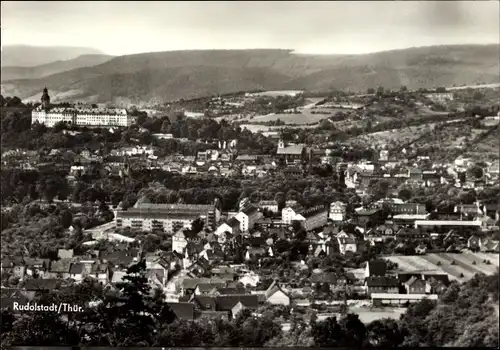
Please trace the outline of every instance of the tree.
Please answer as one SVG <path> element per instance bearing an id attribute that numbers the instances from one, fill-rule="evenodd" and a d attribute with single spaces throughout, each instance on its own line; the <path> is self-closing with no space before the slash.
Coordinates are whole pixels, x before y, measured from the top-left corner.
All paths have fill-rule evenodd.
<path id="1" fill-rule="evenodd" d="M 375 320 L 368 324 L 366 329 L 367 333 L 366 341 L 368 345 L 375 347 L 384 348 L 392 348 L 400 346 L 403 341 L 404 337 L 399 328 L 397 321 L 390 319 L 385 318 L 383 319 Z"/>
<path id="2" fill-rule="evenodd" d="M 61 225 L 65 228 L 69 228 L 71 226 L 73 217 L 70 211 L 66 209 L 67 210 L 63 210 L 60 215 L 60 221 Z"/>
<path id="3" fill-rule="evenodd" d="M 330 317 L 322 321 L 313 323 L 311 326 L 311 334 L 314 339 L 315 345 L 319 347 L 337 347 L 344 346 L 345 335 L 341 327 L 337 321 L 336 317 Z"/>
<path id="4" fill-rule="evenodd" d="M 403 200 L 406 201 L 407 201 L 412 198 L 412 193 L 410 189 L 406 188 L 402 188 L 398 193 L 398 197 Z"/>

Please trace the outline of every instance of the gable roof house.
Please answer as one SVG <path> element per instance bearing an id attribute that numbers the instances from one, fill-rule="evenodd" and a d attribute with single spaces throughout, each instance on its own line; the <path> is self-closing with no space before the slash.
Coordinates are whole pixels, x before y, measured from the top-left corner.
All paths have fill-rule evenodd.
<path id="1" fill-rule="evenodd" d="M 192 303 L 186 302 L 179 302 L 175 303 L 169 302 L 168 305 L 174 313 L 178 319 L 185 320 L 194 320 L 194 306 Z"/>
<path id="2" fill-rule="evenodd" d="M 246 308 L 252 310 L 256 310 L 259 305 L 258 295 L 248 294 L 243 295 L 223 295 L 215 297 L 216 309 L 218 311 L 223 311 L 229 313 L 233 318 L 236 314 L 233 314 L 233 309 L 238 303 L 243 304 L 234 311 L 238 312 L 241 311 L 241 307 Z"/>
<path id="3" fill-rule="evenodd" d="M 266 302 L 271 304 L 278 305 L 290 305 L 290 299 L 289 295 L 282 290 L 276 281 L 273 281 L 273 282 L 269 287 L 264 293 Z"/>
<path id="4" fill-rule="evenodd" d="M 426 281 L 417 277 L 414 276 L 404 283 L 404 287 L 407 293 L 410 294 L 425 294 L 426 290 Z"/>
<path id="5" fill-rule="evenodd" d="M 393 293 L 397 294 L 399 291 L 400 284 L 398 279 L 394 277 L 374 276 L 376 277 L 368 277 L 365 282 L 365 286 L 367 295 L 371 295 L 373 293 Z"/>

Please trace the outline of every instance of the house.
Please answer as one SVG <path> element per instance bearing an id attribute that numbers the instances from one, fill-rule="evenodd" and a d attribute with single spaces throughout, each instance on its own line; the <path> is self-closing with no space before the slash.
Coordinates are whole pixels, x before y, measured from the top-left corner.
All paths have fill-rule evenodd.
<path id="1" fill-rule="evenodd" d="M 365 270 L 365 278 L 368 278 L 376 276 L 385 276 L 387 271 L 387 263 L 383 260 L 373 260 L 375 261 L 371 261 L 367 262 Z"/>
<path id="2" fill-rule="evenodd" d="M 421 255 L 425 254 L 427 250 L 427 246 L 424 244 L 419 244 L 415 249 L 415 253 L 419 255 Z"/>
<path id="3" fill-rule="evenodd" d="M 473 235 L 468 239 L 467 243 L 467 247 L 471 250 L 475 251 L 488 252 L 494 252 L 494 253 L 499 251 L 499 243 L 498 241 L 494 241 L 490 239 L 485 237 L 483 238 L 476 235 Z"/>
<path id="4" fill-rule="evenodd" d="M 201 283 L 196 286 L 196 287 L 194 291 L 194 295 L 209 295 L 213 290 L 214 289 L 222 288 L 226 286 L 226 283 Z"/>
<path id="5" fill-rule="evenodd" d="M 426 293 L 426 285 L 427 285 L 425 280 L 412 276 L 408 281 L 404 282 L 404 287 L 407 293 L 410 294 L 422 294 Z"/>
<path id="6" fill-rule="evenodd" d="M 240 228 L 241 232 L 247 232 L 252 229 L 257 221 L 262 217 L 262 213 L 259 212 L 257 208 L 250 206 L 249 206 L 238 213 L 234 218 L 238 220 L 240 223 Z"/>
<path id="7" fill-rule="evenodd" d="M 381 217 L 382 211 L 379 209 L 368 209 L 360 208 L 355 210 L 356 214 L 356 219 L 358 224 L 364 226 L 368 224 L 370 222 L 374 222 L 378 221 Z"/>
<path id="8" fill-rule="evenodd" d="M 45 259 L 29 258 L 24 258 L 25 273 L 29 276 L 36 277 L 43 277 L 43 276 L 48 270 L 50 264 L 50 260 Z"/>
<path id="9" fill-rule="evenodd" d="M 399 288 L 400 284 L 398 279 L 394 277 L 374 276 L 376 277 L 368 277 L 365 282 L 365 286 L 367 295 L 371 295 L 373 293 L 399 293 Z"/>
<path id="10" fill-rule="evenodd" d="M 70 271 L 71 263 L 74 261 L 71 259 L 66 259 L 61 259 L 56 261 L 52 261 L 50 265 L 49 271 L 47 274 L 48 278 L 58 278 L 65 279 L 70 278 Z"/>
<path id="11" fill-rule="evenodd" d="M 302 145 L 291 145 L 285 146 L 284 140 L 280 139 L 278 143 L 277 154 L 278 157 L 284 160 L 286 164 L 290 164 L 301 163 L 306 157 L 306 148 Z"/>
<path id="12" fill-rule="evenodd" d="M 83 280 L 85 276 L 84 269 L 84 264 L 79 262 L 75 263 L 70 264 L 69 277 L 77 282 L 77 283 L 82 281 Z"/>
<path id="13" fill-rule="evenodd" d="M 245 253 L 245 260 L 250 261 L 248 260 L 257 259 L 263 257 L 267 255 L 268 249 L 267 249 L 263 247 L 248 247 Z"/>
<path id="14" fill-rule="evenodd" d="M 278 213 L 278 202 L 274 200 L 269 200 L 265 201 L 260 201 L 258 205 L 258 208 L 262 210 L 266 209 L 274 213 Z"/>
<path id="15" fill-rule="evenodd" d="M 290 305 L 290 297 L 281 289 L 276 281 L 273 281 L 273 282 L 269 287 L 264 294 L 266 302 L 275 305 L 280 304 L 278 305 L 283 305 L 287 306 Z"/>
<path id="16" fill-rule="evenodd" d="M 346 254 L 347 252 L 351 252 L 356 253 L 358 250 L 358 245 L 356 240 L 355 237 L 337 237 L 337 241 L 339 246 L 339 250 L 341 254 Z"/>
<path id="17" fill-rule="evenodd" d="M 255 310 L 259 307 L 259 302 L 258 295 L 248 294 L 243 295 L 223 295 L 215 297 L 216 311 L 229 313 L 233 318 L 233 308 L 239 303 L 243 304 L 234 310 L 238 312 L 241 311 L 241 307 L 246 308 L 251 310 Z"/>
<path id="18" fill-rule="evenodd" d="M 345 220 L 346 212 L 346 205 L 339 201 L 337 201 L 330 204 L 329 218 L 333 221 L 343 221 Z"/>
<path id="19" fill-rule="evenodd" d="M 188 243 L 188 242 L 185 235 L 183 231 L 183 229 L 180 230 L 172 236 L 172 251 L 174 251 L 182 254 Z"/>
<path id="20" fill-rule="evenodd" d="M 258 284 L 260 280 L 260 276 L 256 274 L 247 274 L 242 276 L 241 276 L 238 281 L 239 283 L 243 284 L 244 287 L 248 286 L 253 287 L 255 288 Z"/>
<path id="21" fill-rule="evenodd" d="M 246 309 L 245 305 L 241 302 L 238 302 L 231 310 L 231 314 L 233 319 L 236 318 L 239 313 L 245 309 Z"/>
<path id="22" fill-rule="evenodd" d="M 74 253 L 73 249 L 59 249 L 58 252 L 58 259 L 69 259 L 73 258 L 74 254 Z"/>

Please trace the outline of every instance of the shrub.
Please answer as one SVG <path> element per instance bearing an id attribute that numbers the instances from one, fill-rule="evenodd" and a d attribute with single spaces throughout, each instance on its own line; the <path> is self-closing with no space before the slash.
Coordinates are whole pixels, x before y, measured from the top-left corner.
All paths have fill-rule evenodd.
<path id="1" fill-rule="evenodd" d="M 440 266 L 441 265 L 441 261 L 438 261 L 437 264 L 437 266 Z"/>
<path id="2" fill-rule="evenodd" d="M 462 273 L 460 273 L 460 278 L 464 278 L 464 274 Z"/>
<path id="3" fill-rule="evenodd" d="M 473 260 L 472 265 L 476 265 L 476 262 L 474 261 Z"/>
<path id="4" fill-rule="evenodd" d="M 451 263 L 451 265 L 455 265 L 456 264 L 455 260 L 452 260 Z"/>

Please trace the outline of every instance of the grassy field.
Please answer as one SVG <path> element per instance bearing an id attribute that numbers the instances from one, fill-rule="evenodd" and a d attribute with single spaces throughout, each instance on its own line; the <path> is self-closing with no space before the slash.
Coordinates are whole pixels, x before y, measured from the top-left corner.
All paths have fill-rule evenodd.
<path id="1" fill-rule="evenodd" d="M 301 113 L 295 114 L 282 113 L 259 116 L 256 116 L 250 119 L 245 119 L 252 122 L 264 122 L 275 121 L 279 119 L 287 124 L 300 124 L 317 123 L 321 120 L 326 118 L 330 115 L 320 114 L 312 114 L 310 109 L 304 109 Z"/>
<path id="2" fill-rule="evenodd" d="M 461 254 L 455 253 L 445 253 L 429 254 L 421 256 L 393 256 L 385 258 L 398 264 L 400 271 L 408 272 L 424 270 L 429 273 L 445 273 L 449 275 L 450 279 L 464 281 L 473 277 L 476 273 L 493 274 L 499 266 L 499 255 L 490 253 L 473 253 L 469 251 Z M 491 263 L 489 266 L 482 261 L 488 259 Z M 456 261 L 453 266 L 452 261 Z"/>
<path id="3" fill-rule="evenodd" d="M 349 312 L 352 313 L 358 314 L 360 319 L 363 323 L 367 324 L 375 320 L 385 318 L 389 318 L 397 320 L 406 310 L 406 308 L 388 307 L 381 308 L 365 307 L 349 307 Z"/>
<path id="4" fill-rule="evenodd" d="M 286 126 L 271 126 L 247 124 L 242 124 L 240 125 L 242 129 L 247 129 L 254 133 L 270 131 L 283 129 Z M 318 125 L 301 125 L 299 126 L 287 126 L 288 128 L 295 129 L 313 128 L 317 126 Z"/>

